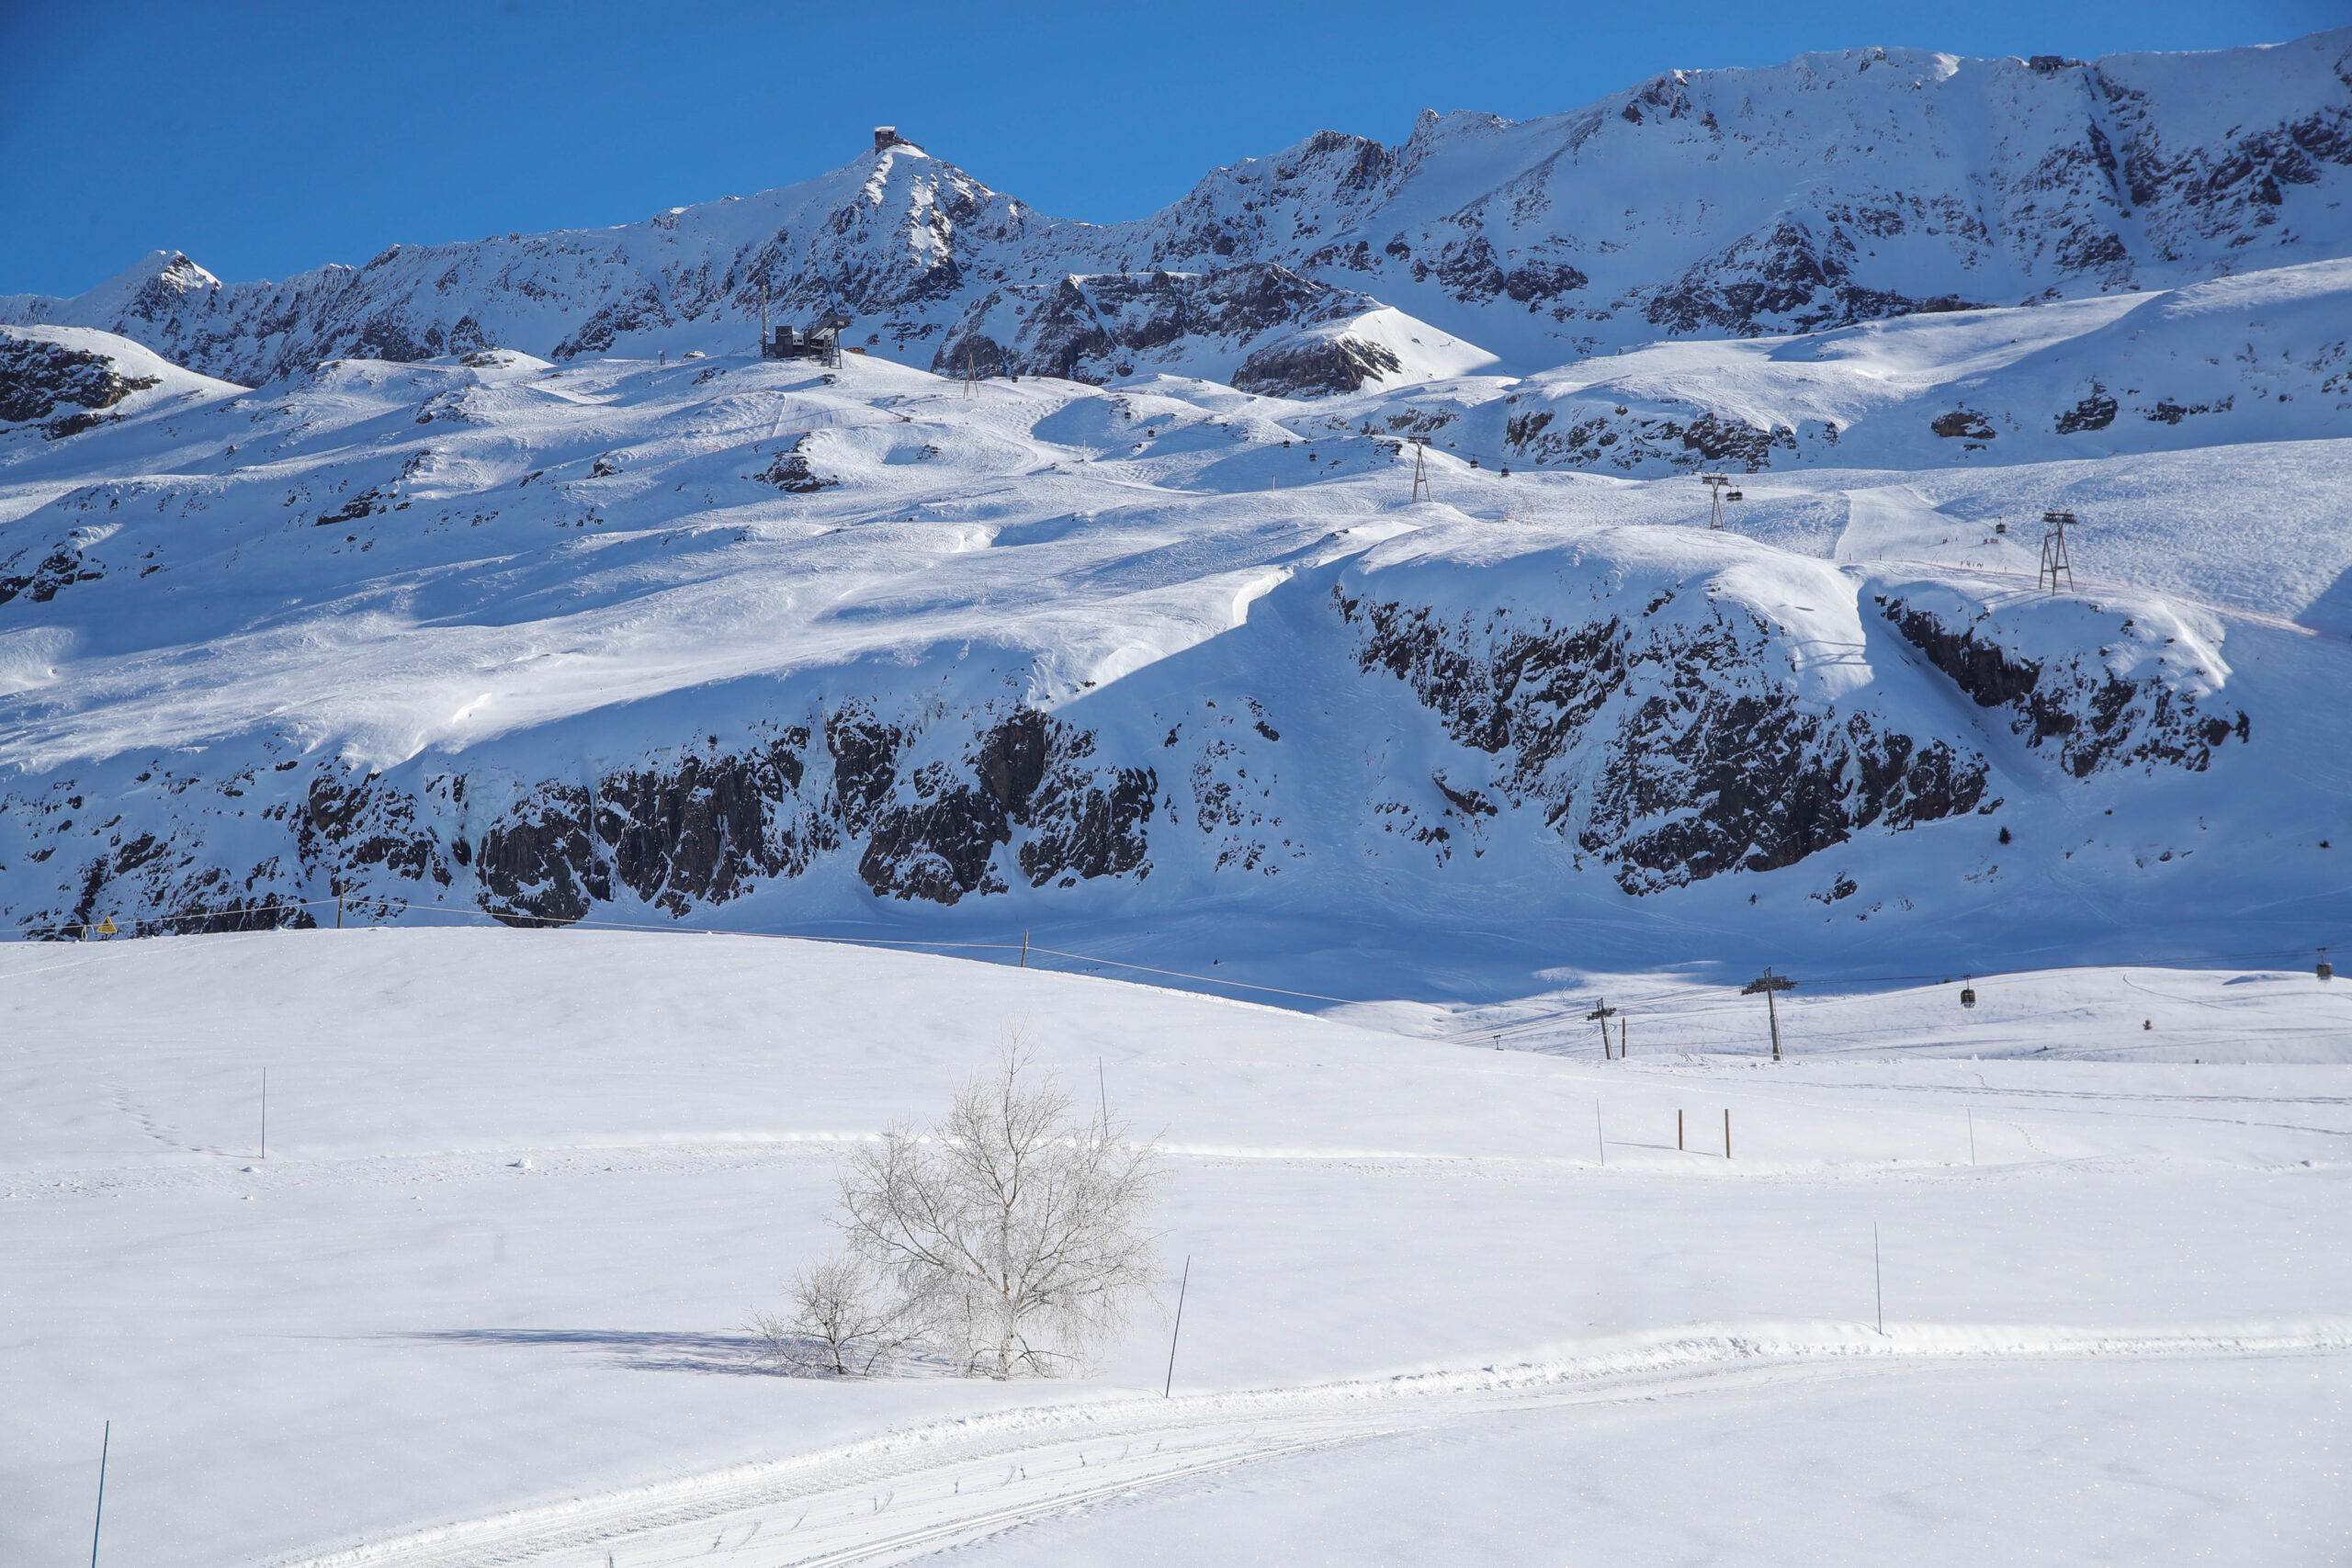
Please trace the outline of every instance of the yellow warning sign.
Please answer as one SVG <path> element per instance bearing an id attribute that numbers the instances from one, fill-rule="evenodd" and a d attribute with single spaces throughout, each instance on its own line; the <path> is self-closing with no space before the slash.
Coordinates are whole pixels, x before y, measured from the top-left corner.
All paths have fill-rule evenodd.
<path id="1" fill-rule="evenodd" d="M 117 934 L 117 929 L 109 917 L 106 917 L 97 929 L 100 934 L 110 936 Z"/>

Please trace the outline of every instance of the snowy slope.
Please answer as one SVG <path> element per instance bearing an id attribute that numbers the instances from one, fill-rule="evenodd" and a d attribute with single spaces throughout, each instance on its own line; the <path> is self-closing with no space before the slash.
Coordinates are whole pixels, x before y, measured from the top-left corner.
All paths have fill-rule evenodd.
<path id="1" fill-rule="evenodd" d="M 1436 1040 L 1100 979 L 828 944 L 631 932 L 373 931 L 0 947 L 0 1018 L 12 1043 L 0 1104 L 0 1356 L 12 1416 L 0 1428 L 0 1560 L 52 1562 L 88 1551 L 101 1421 L 112 1420 L 102 1561 L 420 1568 L 675 1562 L 763 1568 L 854 1552 L 894 1562 L 957 1543 L 982 1562 L 1168 1560 L 1428 1561 L 1436 1543 L 1498 1562 L 1557 1562 L 1563 1540 L 1611 1562 L 1657 1556 L 1800 1563 L 2075 1562 L 2191 1554 L 2322 1563 L 2343 1537 L 2347 1269 L 2336 1235 L 2347 1174 L 2344 987 L 2258 971 L 1979 977 L 1983 1006 L 1964 1015 L 1945 987 L 1815 998 L 1791 1010 L 1791 1061 L 1770 1066 L 1757 999 L 1623 975 L 1635 1057 L 1601 1064 L 1571 994 L 1427 1021 Z M 848 1382 L 758 1375 L 741 1325 L 828 1237 L 834 1156 L 900 1118 L 924 1119 L 1016 1021 L 1049 1067 L 1165 1140 L 1161 1298 L 1082 1380 L 1003 1384 L 924 1374 Z M 1169 1332 L 1180 1270 L 1185 1314 L 1172 1370 Z M 2142 1010 L 2162 1044 L 2132 1061 Z"/>
<path id="2" fill-rule="evenodd" d="M 1333 414 L 1398 433 L 1436 434 L 1452 448 L 1505 464 L 1556 466 L 1645 476 L 1720 467 L 1741 473 L 1803 464 L 1917 468 L 2063 459 L 2254 442 L 2335 437 L 2352 426 L 2352 263 L 2335 261 L 2256 272 L 2170 290 L 2030 307 L 1928 314 L 1792 336 L 1667 343 L 1577 362 L 1517 380 L 1486 375 L 1401 390 L 1369 387 L 1333 404 Z"/>
<path id="3" fill-rule="evenodd" d="M 2347 536 L 2333 525 L 2352 446 L 2312 439 L 2091 460 L 1894 470 L 1804 468 L 1758 480 L 1718 534 L 1692 481 L 1498 470 L 1434 447 L 1437 500 L 1414 503 L 1394 418 L 1161 375 L 1113 392 L 1055 378 L 959 382 L 856 355 L 839 370 L 751 360 L 548 362 L 489 350 L 418 364 L 346 360 L 244 393 L 218 388 L 56 440 L 29 425 L 0 437 L 1 908 L 20 930 L 69 935 L 99 919 L 154 931 L 430 917 L 982 933 L 1061 929 L 1067 947 L 1351 997 L 1408 986 L 1506 995 L 1547 964 L 1935 949 L 1950 967 L 2316 946 L 2344 924 L 2345 756 L 2314 692 L 2342 683 Z M 2075 592 L 2036 593 L 2033 549 L 2045 506 L 2081 516 Z"/>
<path id="4" fill-rule="evenodd" d="M 754 338 L 763 293 L 789 319 L 845 308 L 865 344 L 918 366 L 960 368 L 965 357 L 1097 381 L 1168 369 L 1219 378 L 1276 335 L 1385 308 L 1526 374 L 1589 352 L 1661 338 L 1782 334 L 1911 313 L 2159 288 L 2352 254 L 2344 195 L 2352 161 L 2352 30 L 2269 47 L 2043 65 L 1881 48 L 1808 55 L 1766 70 L 1678 70 L 1574 112 L 1512 124 L 1484 114 L 1427 114 L 1398 147 L 1326 130 L 1282 152 L 1214 172 L 1182 200 L 1143 220 L 1104 227 L 1049 219 L 910 142 L 894 140 L 815 180 L 607 229 L 388 248 L 362 266 L 332 265 L 277 282 L 224 284 L 182 254 L 161 250 L 79 298 L 0 298 L 0 320 L 97 328 L 124 334 L 201 372 L 253 383 L 345 355 L 414 360 L 498 344 L 559 361 L 596 353 L 741 352 Z M 1323 390 L 1360 384 L 1326 370 Z"/>

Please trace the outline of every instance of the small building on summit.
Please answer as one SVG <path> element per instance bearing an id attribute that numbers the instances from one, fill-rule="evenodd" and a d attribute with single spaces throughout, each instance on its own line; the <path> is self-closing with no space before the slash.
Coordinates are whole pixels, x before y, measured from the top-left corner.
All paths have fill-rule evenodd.
<path id="1" fill-rule="evenodd" d="M 816 319 L 809 326 L 797 332 L 788 323 L 776 327 L 773 335 L 762 338 L 761 357 L 768 359 L 808 359 L 838 367 L 842 352 L 841 334 L 851 324 L 852 317 L 831 311 Z"/>

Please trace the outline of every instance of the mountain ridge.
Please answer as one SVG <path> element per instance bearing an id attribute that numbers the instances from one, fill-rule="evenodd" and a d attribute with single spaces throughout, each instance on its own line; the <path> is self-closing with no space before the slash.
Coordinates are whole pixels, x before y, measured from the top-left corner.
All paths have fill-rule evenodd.
<path id="1" fill-rule="evenodd" d="M 848 309 L 871 350 L 939 369 L 975 360 L 1098 381 L 1233 363 L 1331 309 L 1324 289 L 1347 289 L 1492 354 L 1519 374 L 1649 339 L 1807 331 L 1918 311 L 2176 284 L 2235 270 L 2352 254 L 2352 28 L 2273 46 L 2052 64 L 1881 48 L 1807 54 L 1776 67 L 1668 72 L 1579 109 L 1524 121 L 1427 111 L 1397 147 L 1332 131 L 1209 174 L 1167 209 L 1111 226 L 1049 218 L 901 139 L 795 186 L 669 210 L 635 224 L 388 249 L 360 266 L 330 265 L 273 283 L 224 284 L 179 253 L 159 252 L 85 296 L 0 298 L 0 321 L 95 327 L 130 337 L 196 371 L 252 384 L 337 356 L 413 359 L 503 345 L 562 362 L 585 354 L 742 350 L 766 294 L 777 313 Z M 1254 271 L 1255 288 L 1277 267 L 1301 280 L 1297 304 L 1206 330 L 1168 312 L 1126 331 L 1090 300 L 1043 350 L 1003 321 L 1009 299 L 1075 278 Z"/>

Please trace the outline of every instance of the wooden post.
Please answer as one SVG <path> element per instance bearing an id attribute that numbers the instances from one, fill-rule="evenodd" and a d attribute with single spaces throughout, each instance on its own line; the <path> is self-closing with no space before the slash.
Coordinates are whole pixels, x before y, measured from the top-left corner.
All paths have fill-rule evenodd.
<path id="1" fill-rule="evenodd" d="M 1679 1109 L 1677 1113 L 1678 1141 L 1677 1146 L 1679 1152 L 1685 1151 L 1684 1121 L 1684 1112 Z"/>
<path id="2" fill-rule="evenodd" d="M 1030 933 L 1024 930 L 1019 964 L 1019 967 L 1025 968 L 1026 954 L 1030 944 Z"/>
<path id="3" fill-rule="evenodd" d="M 1970 1163 L 1973 1168 L 1976 1163 L 1976 1149 L 1973 1131 L 1972 1108 L 1967 1111 L 1970 1158 Z"/>
<path id="4" fill-rule="evenodd" d="M 1727 1108 L 1724 1111 L 1724 1157 L 1728 1160 L 1732 1158 L 1731 1129 L 1730 1112 Z"/>
<path id="5" fill-rule="evenodd" d="M 344 929 L 344 894 L 338 889 L 336 900 L 337 914 L 336 922 L 337 931 Z"/>
<path id="6" fill-rule="evenodd" d="M 1605 1167 L 1605 1137 L 1602 1131 L 1601 1102 L 1596 1099 L 1596 1140 L 1600 1164 Z"/>
<path id="7" fill-rule="evenodd" d="M 1621 1061 L 1624 1060 L 1627 1055 L 1626 1044 L 1626 1032 L 1628 1021 L 1621 1016 L 1620 1020 L 1618 1056 Z"/>
<path id="8" fill-rule="evenodd" d="M 262 1087 L 260 1129 L 260 1158 L 266 1160 L 266 1111 L 267 1095 L 266 1068 L 262 1069 Z"/>

